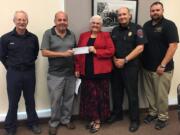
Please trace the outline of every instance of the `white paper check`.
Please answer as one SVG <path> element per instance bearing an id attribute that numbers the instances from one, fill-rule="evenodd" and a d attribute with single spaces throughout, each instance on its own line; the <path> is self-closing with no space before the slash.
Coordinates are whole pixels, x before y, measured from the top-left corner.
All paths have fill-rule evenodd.
<path id="1" fill-rule="evenodd" d="M 80 47 L 76 48 L 73 48 L 74 54 L 75 55 L 81 54 L 85 54 L 89 53 L 89 47 Z"/>

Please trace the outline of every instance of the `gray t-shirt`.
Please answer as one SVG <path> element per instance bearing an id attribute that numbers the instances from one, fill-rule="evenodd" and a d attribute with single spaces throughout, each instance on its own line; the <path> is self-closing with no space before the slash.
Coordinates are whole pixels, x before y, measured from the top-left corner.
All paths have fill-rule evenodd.
<path id="1" fill-rule="evenodd" d="M 55 29 L 55 27 L 49 29 L 44 33 L 42 42 L 41 46 L 41 50 L 46 49 L 52 51 L 62 51 L 62 52 L 67 50 L 70 49 L 74 48 L 76 46 L 76 42 L 74 33 L 71 31 L 67 29 L 67 33 L 64 38 L 62 38 L 56 34 Z M 48 73 L 53 75 L 60 76 L 70 76 L 74 74 L 74 57 L 57 57 L 53 58 L 48 58 L 49 64 L 49 66 Z"/>

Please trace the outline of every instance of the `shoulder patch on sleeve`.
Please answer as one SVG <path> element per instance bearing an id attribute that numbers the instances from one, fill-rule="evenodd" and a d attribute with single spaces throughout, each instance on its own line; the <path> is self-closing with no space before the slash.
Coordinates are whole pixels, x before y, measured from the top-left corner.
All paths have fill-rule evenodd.
<path id="1" fill-rule="evenodd" d="M 137 36 L 141 38 L 145 37 L 144 36 L 143 30 L 142 29 L 138 29 L 137 32 Z"/>

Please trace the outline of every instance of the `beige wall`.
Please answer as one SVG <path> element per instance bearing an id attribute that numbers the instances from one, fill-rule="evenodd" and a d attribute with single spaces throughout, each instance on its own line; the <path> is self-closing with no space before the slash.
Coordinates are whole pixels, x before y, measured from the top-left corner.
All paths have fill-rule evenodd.
<path id="1" fill-rule="evenodd" d="M 173 2 L 169 0 L 161 0 L 161 1 L 164 5 L 164 10 L 165 8 L 164 15 L 165 17 L 169 19 L 174 21 L 176 24 L 176 25 L 178 28 L 179 36 L 180 34 L 180 15 L 179 17 L 180 7 L 179 9 L 180 1 L 178 0 L 173 0 Z M 176 100 L 177 94 L 177 86 L 180 82 L 180 60 L 179 62 L 180 54 L 180 50 L 179 47 L 176 53 L 174 58 L 175 64 L 174 76 L 173 78 L 172 85 L 170 93 L 169 98 L 172 99 Z M 178 102 L 176 101 L 175 101 L 176 103 Z"/>
<path id="2" fill-rule="evenodd" d="M 28 27 L 29 31 L 33 31 L 32 32 L 37 34 L 39 38 L 39 42 L 41 43 L 42 36 L 44 31 L 48 28 L 52 27 L 55 24 L 53 23 L 54 17 L 54 13 L 58 11 L 59 10 L 64 10 L 64 0 L 24 0 L 26 1 L 18 0 L 6 0 L 2 2 L 1 3 L 0 14 L 1 18 L 0 25 L 1 26 L 0 31 L 0 36 L 5 33 L 13 29 L 14 25 L 12 19 L 15 11 L 18 10 L 24 10 L 28 13 L 29 17 L 29 23 Z M 40 52 L 39 55 L 38 59 L 36 63 L 37 69 L 37 79 L 36 94 L 35 96 L 36 100 L 36 104 L 39 116 L 43 117 L 45 116 L 49 116 L 49 102 L 48 93 L 46 85 L 47 58 L 42 58 Z M 6 71 L 3 66 L 4 65 L 0 64 L 0 120 L 1 122 L 4 118 L 7 111 L 8 102 L 7 98 L 6 87 Z M 24 118 L 25 116 L 25 112 L 24 101 L 21 97 L 21 100 L 19 104 L 19 109 L 20 115 L 18 115 L 20 119 Z"/>

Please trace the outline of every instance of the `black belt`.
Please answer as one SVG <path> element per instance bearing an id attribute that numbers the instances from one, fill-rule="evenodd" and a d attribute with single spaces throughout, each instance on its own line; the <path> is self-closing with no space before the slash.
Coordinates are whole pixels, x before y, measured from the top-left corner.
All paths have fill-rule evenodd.
<path id="1" fill-rule="evenodd" d="M 33 66 L 9 66 L 8 68 L 19 71 L 26 71 L 35 69 L 35 67 Z"/>

